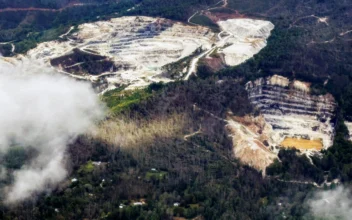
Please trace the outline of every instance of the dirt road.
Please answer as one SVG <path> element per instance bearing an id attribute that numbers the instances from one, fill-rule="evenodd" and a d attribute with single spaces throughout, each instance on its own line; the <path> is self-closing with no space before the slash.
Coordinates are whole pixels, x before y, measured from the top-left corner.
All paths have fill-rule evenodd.
<path id="1" fill-rule="evenodd" d="M 8 12 L 12 12 L 29 11 L 35 11 L 52 12 L 59 12 L 64 10 L 68 8 L 76 7 L 80 7 L 90 5 L 100 5 L 102 4 L 88 3 L 79 3 L 75 4 L 71 4 L 64 7 L 58 9 L 44 8 L 28 7 L 30 8 L 6 8 L 0 9 L 0 13 Z"/>

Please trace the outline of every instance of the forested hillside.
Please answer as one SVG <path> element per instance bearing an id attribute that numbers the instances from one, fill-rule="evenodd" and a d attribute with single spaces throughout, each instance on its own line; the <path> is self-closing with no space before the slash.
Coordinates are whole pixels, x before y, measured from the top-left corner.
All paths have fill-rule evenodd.
<path id="1" fill-rule="evenodd" d="M 53 194 L 40 196 L 33 211 L 32 202 L 24 203 L 14 208 L 0 206 L 2 219 L 12 219 L 16 216 L 26 216 L 30 219 L 171 219 L 177 217 L 189 219 L 266 219 L 281 218 L 283 210 L 292 208 L 300 210 L 306 198 L 302 194 L 294 195 L 298 192 L 307 192 L 312 189 L 312 185 L 300 185 L 281 182 L 270 178 L 263 178 L 259 172 L 233 159 L 231 155 L 232 144 L 226 133 L 223 121 L 218 119 L 225 116 L 227 109 L 231 109 L 235 115 L 241 116 L 253 112 L 246 97 L 246 92 L 242 86 L 230 78 L 224 79 L 224 84 L 218 84 L 216 79 L 194 80 L 172 84 L 166 86 L 155 84 L 143 91 L 137 91 L 125 96 L 117 96 L 123 91 L 119 90 L 108 92 L 103 98 L 110 108 L 115 110 L 112 116 L 116 121 L 112 124 L 107 124 L 102 127 L 102 133 L 95 138 L 83 136 L 70 146 L 73 170 L 72 176 L 57 189 Z M 110 132 L 118 131 L 128 140 L 115 142 L 105 141 Z M 311 166 L 307 160 L 296 158 L 300 173 Z M 279 196 L 285 197 L 285 207 L 277 206 Z M 304 210 L 295 212 L 294 216 L 301 217 L 305 214 Z M 132 204 L 142 201 L 146 205 L 138 206 Z M 298 157 L 291 153 L 291 159 Z M 202 132 L 194 134 L 201 128 Z"/>
<path id="2" fill-rule="evenodd" d="M 350 117 L 351 111 L 351 103 L 349 102 L 351 81 L 352 63 L 351 57 L 352 47 L 351 41 L 352 37 L 351 27 L 352 23 L 352 3 L 347 1 L 295 1 L 287 0 L 279 2 L 273 1 L 245 1 L 229 0 L 229 6 L 246 16 L 252 17 L 252 16 L 270 20 L 274 23 L 276 27 L 271 36 L 267 47 L 250 61 L 238 68 L 224 70 L 223 74 L 228 75 L 233 75 L 233 71 L 239 74 L 246 74 L 253 77 L 263 74 L 264 75 L 279 74 L 312 82 L 314 82 L 313 87 L 316 93 L 331 92 L 340 103 L 344 117 Z"/>
<path id="3" fill-rule="evenodd" d="M 348 140 L 348 130 L 344 124 L 344 120 L 352 120 L 352 2 L 339 0 L 281 0 L 227 0 L 227 8 L 214 9 L 214 13 L 234 14 L 238 16 L 268 20 L 275 24 L 267 46 L 250 60 L 236 67 L 228 67 L 215 71 L 204 64 L 198 67 L 198 72 L 187 81 L 178 81 L 167 84 L 155 83 L 144 89 L 126 91 L 123 87 L 109 91 L 100 97 L 108 109 L 108 116 L 99 126 L 95 134 L 82 135 L 69 146 L 69 155 L 72 162 L 68 165 L 70 172 L 69 177 L 50 193 L 37 194 L 38 198 L 13 206 L 0 205 L 0 219 L 171 219 L 175 220 L 194 219 L 327 219 L 320 216 L 316 217 L 309 208 L 309 201 L 316 192 L 336 188 L 336 182 L 350 189 L 352 178 L 352 142 Z M 296 150 L 281 150 L 276 161 L 266 171 L 267 176 L 235 159 L 233 153 L 233 143 L 226 130 L 226 118 L 230 111 L 234 116 L 259 115 L 258 110 L 251 105 L 244 85 L 247 81 L 274 74 L 278 74 L 311 83 L 312 94 L 331 93 L 337 101 L 335 138 L 333 146 L 310 158 Z M 70 7 L 60 11 L 38 11 L 0 12 L 0 42 L 10 42 L 0 46 L 0 53 L 10 56 L 27 51 L 39 42 L 56 39 L 71 27 L 82 23 L 126 15 L 138 15 L 159 16 L 185 21 L 194 13 L 216 3 L 211 0 L 147 0 L 123 1 L 117 3 L 95 6 Z M 0 158 L 0 162 L 10 170 L 15 170 L 24 165 L 29 156 L 20 146 Z M 43 7 L 56 8 L 69 5 L 70 1 L 23 1 L 10 2 L 0 1 L 0 7 Z M 13 179 L 0 179 L 0 187 L 9 184 Z M 11 53 L 11 42 L 17 49 Z"/>
<path id="4" fill-rule="evenodd" d="M 213 4 L 216 0 L 194 0 L 190 1 L 174 0 L 172 2 L 165 0 L 122 0 L 117 2 L 115 1 L 105 4 L 105 1 L 80 1 L 86 3 L 81 5 L 69 4 L 61 9 L 45 10 L 36 9 L 30 10 L 8 10 L 0 11 L 0 43 L 7 42 L 12 42 L 15 46 L 15 51 L 11 53 L 11 46 L 7 44 L 0 44 L 0 53 L 6 56 L 10 56 L 19 53 L 24 53 L 33 48 L 40 42 L 57 39 L 60 35 L 64 33 L 72 26 L 78 25 L 87 22 L 107 19 L 115 17 L 130 15 L 140 15 L 159 16 L 167 18 L 185 21 L 197 9 Z M 24 1 L 23 6 L 19 2 L 15 1 L 16 5 L 12 7 L 26 7 L 30 2 Z M 38 7 L 44 6 L 44 3 L 34 1 L 32 6 L 38 5 Z"/>

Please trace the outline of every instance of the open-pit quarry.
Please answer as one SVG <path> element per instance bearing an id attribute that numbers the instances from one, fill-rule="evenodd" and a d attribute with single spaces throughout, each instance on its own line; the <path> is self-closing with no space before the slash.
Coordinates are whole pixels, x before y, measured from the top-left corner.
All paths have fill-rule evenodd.
<path id="1" fill-rule="evenodd" d="M 220 41 L 219 46 L 220 48 L 218 52 L 224 54 L 225 58 L 225 63 L 230 66 L 235 66 L 240 64 L 252 57 L 256 54 L 267 45 L 267 39 L 270 35 L 271 31 L 274 29 L 274 25 L 268 21 L 248 19 L 231 19 L 224 21 L 219 21 L 218 24 L 221 28 L 222 32 L 218 34 Z"/>
<path id="2" fill-rule="evenodd" d="M 221 31 L 216 33 L 206 27 L 174 21 L 168 19 L 139 16 L 130 16 L 83 24 L 76 27 L 71 27 L 65 34 L 61 35 L 59 40 L 42 43 L 27 53 L 27 58 L 43 62 L 62 73 L 77 78 L 92 81 L 98 92 L 102 92 L 123 86 L 130 90 L 147 86 L 153 82 L 168 82 L 181 79 L 186 80 L 192 75 L 196 73 L 198 62 L 202 60 L 221 59 L 226 66 L 236 66 L 251 58 L 266 46 L 268 38 L 275 25 L 268 21 L 243 18 L 234 18 L 216 21 Z M 257 117 L 235 117 L 229 113 L 226 120 L 228 130 L 234 142 L 234 155 L 246 163 L 262 171 L 277 158 L 277 153 L 280 147 L 295 148 L 307 154 L 325 149 L 332 145 L 334 130 L 333 118 L 336 103 L 330 94 L 317 96 L 310 94 L 310 84 L 297 80 L 290 80 L 285 77 L 275 75 L 270 77 L 257 79 L 246 84 L 250 102 L 261 113 Z M 214 53 L 220 54 L 214 58 Z"/>
<path id="3" fill-rule="evenodd" d="M 28 58 L 42 60 L 49 65 L 63 73 L 77 78 L 89 80 L 100 84 L 98 91 L 104 91 L 124 85 L 129 89 L 144 87 L 153 82 L 167 82 L 179 79 L 187 79 L 196 72 L 198 61 L 203 58 L 213 59 L 207 55 L 211 53 L 223 54 L 225 64 L 231 66 L 237 65 L 247 60 L 266 46 L 266 41 L 275 25 L 268 21 L 249 19 L 232 19 L 217 22 L 221 29 L 221 33 L 215 33 L 206 27 L 186 24 L 162 18 L 156 18 L 140 16 L 114 18 L 107 21 L 101 21 L 79 25 L 76 30 L 72 28 L 58 40 L 42 43 L 27 53 Z M 169 68 L 179 71 L 175 74 L 169 74 Z"/>
<path id="4" fill-rule="evenodd" d="M 297 80 L 290 80 L 284 76 L 274 75 L 269 77 L 263 78 L 248 82 L 246 86 L 251 104 L 259 111 L 259 116 L 255 117 L 229 117 L 228 129 L 230 134 L 233 138 L 234 146 L 234 154 L 243 162 L 263 171 L 274 159 L 280 148 L 295 148 L 307 155 L 318 152 L 331 146 L 333 142 L 335 125 L 334 120 L 336 104 L 334 98 L 329 94 L 319 96 L 310 94 L 310 84 Z"/>
<path id="5" fill-rule="evenodd" d="M 286 147 L 293 147 L 302 150 L 311 149 L 314 145 L 316 150 L 326 149 L 332 145 L 334 133 L 334 122 L 332 121 L 336 105 L 334 98 L 329 94 L 316 96 L 310 94 L 310 84 L 296 80 L 291 81 L 285 77 L 275 75 L 270 77 L 257 79 L 246 84 L 246 88 L 249 94 L 249 98 L 252 104 L 258 108 L 263 115 L 267 123 L 271 125 L 275 134 L 273 138 L 278 145 Z M 307 140 L 309 141 L 302 141 L 302 139 Z"/>
<path id="6" fill-rule="evenodd" d="M 41 43 L 26 54 L 27 59 L 36 61 L 50 66 L 63 74 L 83 80 L 90 80 L 98 92 L 102 92 L 123 86 L 127 89 L 134 89 L 147 86 L 153 82 L 168 82 L 181 79 L 186 80 L 196 72 L 198 63 L 202 60 L 222 59 L 224 66 L 233 66 L 241 64 L 252 57 L 266 46 L 268 38 L 275 25 L 268 21 L 243 18 L 234 18 L 216 21 L 221 31 L 216 33 L 206 27 L 176 22 L 168 19 L 139 16 L 114 18 L 109 20 L 83 24 L 69 28 L 67 32 L 60 36 L 59 40 Z M 278 133 L 268 121 L 268 115 L 264 113 L 261 117 L 241 119 L 229 115 L 226 121 L 229 121 L 228 129 L 232 134 L 235 147 L 235 155 L 242 158 L 244 162 L 251 165 L 260 170 L 264 170 L 277 156 L 273 150 L 277 143 L 275 132 Z M 216 53 L 220 56 L 212 56 Z"/>

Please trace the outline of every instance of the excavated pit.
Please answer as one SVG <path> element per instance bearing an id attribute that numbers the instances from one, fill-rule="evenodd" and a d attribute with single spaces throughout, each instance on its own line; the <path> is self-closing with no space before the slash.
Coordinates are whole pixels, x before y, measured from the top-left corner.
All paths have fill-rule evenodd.
<path id="1" fill-rule="evenodd" d="M 217 22 L 223 31 L 218 34 L 203 26 L 190 25 L 166 19 L 138 16 L 116 18 L 106 21 L 101 21 L 79 25 L 77 32 L 69 33 L 62 40 L 42 43 L 27 53 L 28 58 L 42 60 L 61 72 L 80 79 L 89 80 L 96 84 L 105 91 L 124 85 L 129 89 L 144 87 L 154 82 L 168 82 L 179 79 L 187 79 L 196 72 L 199 60 L 205 57 L 215 70 L 225 66 L 234 66 L 246 61 L 266 46 L 266 41 L 275 25 L 267 21 L 250 19 L 232 19 Z M 222 59 L 218 61 L 208 55 L 213 53 L 219 55 Z"/>
<path id="2" fill-rule="evenodd" d="M 276 75 L 270 77 L 257 79 L 246 84 L 249 100 L 253 106 L 259 110 L 260 114 L 256 117 L 252 116 L 237 117 L 233 116 L 228 116 L 227 130 L 233 141 L 233 150 L 235 157 L 244 163 L 255 168 L 260 171 L 265 175 L 265 168 L 271 164 L 277 157 L 280 148 L 296 148 L 308 156 L 318 152 L 331 146 L 333 142 L 334 134 L 334 120 L 336 104 L 334 98 L 329 94 L 317 96 L 310 94 L 310 83 L 294 80 L 292 81 L 285 77 Z"/>
<path id="3" fill-rule="evenodd" d="M 105 77 L 110 90 L 122 84 L 129 85 L 129 89 L 146 86 L 151 83 L 160 81 L 167 82 L 173 79 L 162 76 L 162 67 L 168 64 L 176 62 L 191 55 L 199 49 L 206 50 L 210 48 L 216 39 L 216 35 L 207 28 L 199 26 L 192 26 L 162 18 L 141 17 L 126 17 L 116 18 L 109 20 L 83 24 L 78 27 L 78 32 L 66 36 L 69 41 L 55 41 L 39 44 L 38 47 L 28 52 L 29 58 L 39 59 L 52 64 L 56 68 L 65 73 L 77 75 L 88 80 L 97 81 L 101 77 Z M 82 52 L 84 55 L 82 59 Z"/>
<path id="4" fill-rule="evenodd" d="M 246 84 L 246 88 L 249 94 L 249 98 L 252 104 L 259 109 L 266 121 L 272 126 L 274 134 L 273 139 L 277 145 L 285 147 L 293 147 L 302 151 L 307 150 L 319 150 L 328 148 L 332 145 L 334 134 L 334 120 L 336 104 L 334 98 L 329 94 L 317 96 L 310 94 L 309 83 L 307 83 L 296 80 L 291 81 L 287 78 L 276 75 L 270 77 L 257 79 Z"/>

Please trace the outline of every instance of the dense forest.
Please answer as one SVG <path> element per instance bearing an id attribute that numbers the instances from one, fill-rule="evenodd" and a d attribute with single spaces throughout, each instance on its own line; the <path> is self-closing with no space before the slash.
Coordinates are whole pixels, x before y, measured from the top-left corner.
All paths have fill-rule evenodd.
<path id="1" fill-rule="evenodd" d="M 50 8 L 57 9 L 65 7 L 76 4 L 99 4 L 113 2 L 112 0 L 60 0 L 18 0 L 14 1 L 2 0 L 0 2 L 0 9 L 3 8 L 27 8 L 31 7 L 36 8 Z"/>
<path id="2" fill-rule="evenodd" d="M 282 208 L 277 206 L 277 198 L 286 194 L 291 206 L 299 209 L 305 197 L 293 198 L 292 192 L 308 192 L 313 186 L 283 183 L 271 178 L 263 178 L 259 172 L 238 162 L 231 155 L 232 143 L 226 134 L 224 122 L 207 114 L 208 110 L 219 117 L 224 117 L 225 109 L 230 109 L 237 115 L 244 115 L 253 111 L 246 97 L 246 92 L 242 86 L 230 78 L 223 84 L 218 84 L 216 79 L 203 80 L 194 80 L 167 85 L 152 84 L 149 88 L 124 97 L 113 95 L 123 90 L 112 91 L 103 97 L 112 110 L 116 105 L 121 107 L 110 117 L 123 118 L 126 122 L 138 124 L 138 128 L 134 127 L 133 132 L 142 131 L 137 142 L 127 146 L 110 144 L 91 137 L 81 136 L 70 148 L 73 171 L 72 178 L 78 178 L 76 182 L 66 181 L 53 194 L 40 196 L 34 209 L 31 200 L 15 208 L 1 207 L 0 215 L 2 219 L 12 219 L 16 216 L 24 216 L 28 219 L 80 219 L 84 218 L 95 219 L 172 219 L 176 217 L 207 219 L 269 219 L 282 217 Z M 149 140 L 145 138 L 152 125 L 154 130 L 161 123 L 159 119 L 172 119 L 172 127 L 178 127 L 177 131 L 167 134 L 168 127 L 164 127 Z M 200 134 L 186 139 L 184 135 L 199 129 L 204 128 Z M 142 201 L 147 205 L 134 206 L 130 203 Z M 131 124 L 124 124 L 123 130 L 127 130 Z M 312 166 L 308 161 L 302 168 Z M 294 215 L 301 216 L 306 213 L 302 211 Z M 194 103 L 202 110 L 194 110 Z M 290 153 L 290 159 L 297 157 L 295 154 Z M 101 161 L 99 166 L 92 164 Z M 127 105 L 121 105 L 121 103 L 132 103 Z M 270 212 L 265 207 L 271 207 Z"/>

